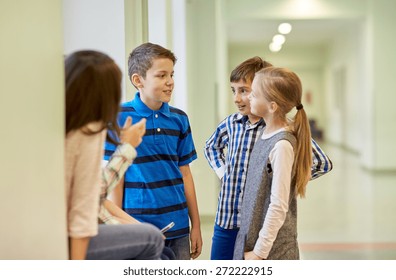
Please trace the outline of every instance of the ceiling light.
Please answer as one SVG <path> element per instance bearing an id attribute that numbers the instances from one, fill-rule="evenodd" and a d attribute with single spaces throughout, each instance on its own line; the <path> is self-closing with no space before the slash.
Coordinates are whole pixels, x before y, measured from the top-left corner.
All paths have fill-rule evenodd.
<path id="1" fill-rule="evenodd" d="M 292 29 L 292 28 L 291 24 L 287 23 L 281 23 L 278 27 L 278 29 L 279 33 L 284 34 L 289 34 Z"/>
<path id="2" fill-rule="evenodd" d="M 282 45 L 284 43 L 286 39 L 284 35 L 278 34 L 274 36 L 272 41 L 277 44 L 280 45 Z"/>
<path id="3" fill-rule="evenodd" d="M 279 52 L 281 50 L 282 46 L 281 44 L 278 44 L 274 42 L 272 42 L 271 44 L 270 42 L 269 48 L 271 52 Z"/>

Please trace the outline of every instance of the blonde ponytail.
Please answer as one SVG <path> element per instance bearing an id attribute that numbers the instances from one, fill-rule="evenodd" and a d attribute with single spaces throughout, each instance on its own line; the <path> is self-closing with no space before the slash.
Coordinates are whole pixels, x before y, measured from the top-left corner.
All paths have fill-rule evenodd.
<path id="1" fill-rule="evenodd" d="M 295 176 L 296 185 L 295 194 L 305 198 L 306 186 L 311 177 L 312 156 L 311 134 L 310 130 L 309 123 L 306 113 L 301 104 L 300 103 L 297 107 L 301 105 L 301 109 L 298 109 L 293 122 L 293 130 L 295 135 L 297 139 L 297 143 L 295 151 L 295 158 L 293 168 Z"/>

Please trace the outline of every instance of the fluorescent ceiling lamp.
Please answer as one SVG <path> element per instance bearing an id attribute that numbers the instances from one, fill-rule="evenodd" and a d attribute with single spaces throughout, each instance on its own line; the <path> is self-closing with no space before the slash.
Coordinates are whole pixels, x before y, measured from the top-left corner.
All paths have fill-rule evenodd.
<path id="1" fill-rule="evenodd" d="M 282 46 L 281 44 L 278 44 L 274 42 L 272 42 L 271 44 L 270 42 L 269 48 L 271 52 L 279 52 L 281 50 Z"/>
<path id="2" fill-rule="evenodd" d="M 286 39 L 284 35 L 278 34 L 274 36 L 272 41 L 277 44 L 280 45 L 282 45 L 284 43 Z"/>
<path id="3" fill-rule="evenodd" d="M 291 32 L 292 28 L 291 24 L 287 23 L 281 23 L 278 27 L 278 29 L 279 33 L 284 34 L 289 34 Z"/>

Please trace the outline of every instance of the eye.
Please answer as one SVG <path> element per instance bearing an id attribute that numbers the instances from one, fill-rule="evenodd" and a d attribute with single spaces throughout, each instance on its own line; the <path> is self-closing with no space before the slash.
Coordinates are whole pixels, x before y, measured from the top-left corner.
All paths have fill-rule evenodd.
<path id="1" fill-rule="evenodd" d="M 247 89 L 243 89 L 242 88 L 241 93 L 243 96 L 247 96 L 250 95 L 251 91 L 252 90 Z"/>

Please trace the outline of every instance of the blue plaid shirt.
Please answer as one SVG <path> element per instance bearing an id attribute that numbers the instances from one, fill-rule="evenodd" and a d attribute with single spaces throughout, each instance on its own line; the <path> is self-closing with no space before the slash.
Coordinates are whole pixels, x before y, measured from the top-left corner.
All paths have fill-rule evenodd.
<path id="1" fill-rule="evenodd" d="M 214 133 L 206 142 L 204 153 L 211 167 L 216 173 L 221 180 L 221 188 L 218 199 L 218 203 L 215 223 L 224 229 L 234 229 L 240 227 L 240 213 L 250 155 L 254 145 L 265 125 L 262 119 L 255 124 L 251 124 L 247 116 L 244 116 L 239 113 L 234 113 L 221 122 Z M 332 163 L 316 142 L 312 139 L 313 160 L 312 173 L 312 180 L 328 172 L 332 169 Z"/>

